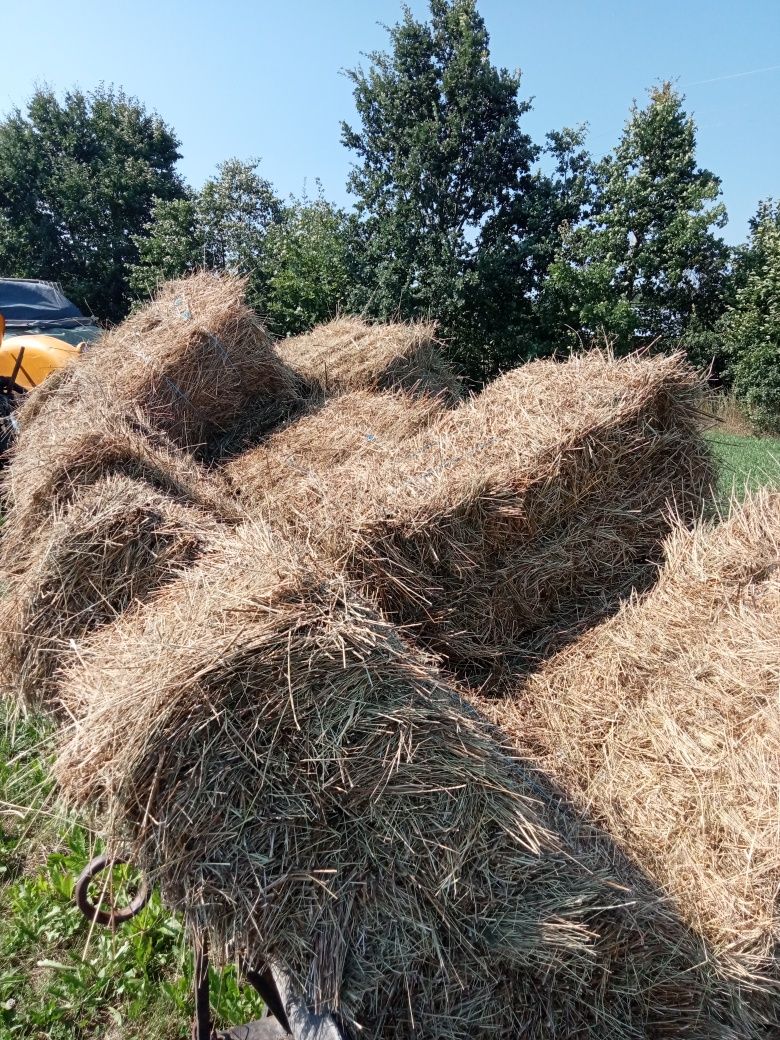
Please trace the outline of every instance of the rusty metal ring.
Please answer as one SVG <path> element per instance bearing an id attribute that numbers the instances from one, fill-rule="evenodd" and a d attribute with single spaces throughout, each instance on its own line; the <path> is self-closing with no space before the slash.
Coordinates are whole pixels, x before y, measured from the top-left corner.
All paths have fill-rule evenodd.
<path id="1" fill-rule="evenodd" d="M 149 900 L 151 893 L 146 881 L 142 879 L 139 891 L 127 907 L 118 909 L 104 910 L 96 906 L 90 901 L 88 893 L 89 885 L 100 872 L 117 864 L 129 863 L 127 859 L 118 856 L 110 857 L 104 854 L 96 857 L 83 870 L 76 883 L 74 891 L 74 899 L 79 909 L 89 921 L 107 926 L 119 925 L 133 918 L 145 907 Z"/>

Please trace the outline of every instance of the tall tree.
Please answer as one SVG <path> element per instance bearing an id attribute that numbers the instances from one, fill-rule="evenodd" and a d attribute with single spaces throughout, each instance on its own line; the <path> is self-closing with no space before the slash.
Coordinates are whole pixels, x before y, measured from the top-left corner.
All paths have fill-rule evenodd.
<path id="1" fill-rule="evenodd" d="M 668 82 L 650 91 L 650 102 L 643 110 L 634 104 L 616 150 L 599 164 L 596 171 L 597 193 L 590 218 L 568 229 L 556 262 L 551 269 L 548 291 L 559 301 L 561 329 L 567 326 L 586 337 L 603 330 L 623 348 L 660 338 L 664 344 L 679 344 L 690 330 L 711 329 L 722 311 L 724 280 L 730 251 L 716 231 L 726 223 L 725 207 L 719 203 L 720 181 L 714 174 L 696 165 L 696 125 L 683 109 L 683 98 Z"/>
<path id="2" fill-rule="evenodd" d="M 270 182 L 258 173 L 259 160 L 244 161 L 232 159 L 218 165 L 216 176 L 208 179 L 196 197 L 196 210 L 206 253 L 205 260 L 207 266 L 236 273 L 253 275 L 257 273 L 265 235 L 269 228 L 282 218 L 283 207 Z"/>
<path id="3" fill-rule="evenodd" d="M 270 228 L 282 220 L 284 209 L 270 182 L 258 173 L 259 160 L 244 161 L 232 159 L 219 164 L 216 174 L 207 180 L 200 191 L 188 193 L 186 198 L 174 200 L 156 200 L 150 218 L 135 240 L 139 258 L 130 271 L 130 281 L 136 292 L 145 293 L 151 290 L 162 280 L 181 275 L 200 267 L 247 275 L 249 279 L 248 297 L 253 305 L 263 307 L 265 298 L 265 272 L 263 256 L 265 238 Z"/>
<path id="4" fill-rule="evenodd" d="M 536 274 L 533 289 L 533 329 L 529 339 L 529 353 L 544 354 L 554 352 L 561 344 L 561 327 L 562 307 L 558 289 L 553 280 L 548 277 L 551 265 L 560 257 L 565 242 L 573 229 L 581 226 L 592 214 L 597 192 L 595 165 L 586 147 L 587 125 L 548 132 L 543 152 L 544 164 L 534 174 L 534 189 L 529 195 L 529 241 L 531 249 L 529 268 Z"/>
<path id="5" fill-rule="evenodd" d="M 366 234 L 364 306 L 381 317 L 435 317 L 472 373 L 479 376 L 517 357 L 518 331 L 528 320 L 530 283 L 524 239 L 528 223 L 525 195 L 532 187 L 531 167 L 539 151 L 519 125 L 530 104 L 519 100 L 519 75 L 490 64 L 488 32 L 473 0 L 430 0 L 430 20 L 418 22 L 407 7 L 402 21 L 389 30 L 390 50 L 369 54 L 370 68 L 349 71 L 360 125 L 356 128 L 342 123 L 342 141 L 358 157 L 349 181 Z"/>
<path id="6" fill-rule="evenodd" d="M 780 432 L 780 206 L 769 201 L 761 204 L 751 223 L 750 241 L 736 261 L 735 279 L 738 286 L 733 304 L 724 316 L 719 327 L 729 360 L 728 372 L 735 394 L 745 405 L 750 416 L 758 427 Z"/>
<path id="7" fill-rule="evenodd" d="M 127 272 L 138 256 L 134 238 L 151 216 L 154 198 L 169 200 L 183 196 L 183 186 L 176 169 L 179 143 L 171 127 L 121 91 L 102 87 L 88 95 L 78 90 L 67 93 L 61 102 L 50 89 L 37 89 L 24 112 L 17 108 L 0 123 L 0 272 L 6 275 L 59 280 L 76 304 L 100 317 L 115 320 L 122 317 L 129 303 Z"/>

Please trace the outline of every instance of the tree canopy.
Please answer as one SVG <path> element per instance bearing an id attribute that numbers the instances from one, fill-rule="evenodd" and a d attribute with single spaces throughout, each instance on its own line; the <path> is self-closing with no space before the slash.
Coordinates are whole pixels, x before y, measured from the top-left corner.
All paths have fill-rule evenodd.
<path id="1" fill-rule="evenodd" d="M 730 252 L 717 232 L 726 222 L 725 206 L 718 202 L 721 182 L 713 173 L 696 165 L 696 125 L 683 109 L 683 99 L 668 82 L 651 90 L 649 104 L 643 109 L 634 104 L 615 151 L 604 158 L 595 168 L 595 192 L 589 217 L 567 228 L 558 257 L 550 270 L 548 293 L 558 304 L 561 324 L 586 337 L 602 330 L 623 349 L 659 339 L 666 344 L 679 344 L 692 326 L 712 328 L 722 309 L 722 291 Z"/>
<path id="2" fill-rule="evenodd" d="M 267 233 L 262 254 L 261 265 L 264 287 L 263 311 L 274 331 L 290 335 L 298 334 L 351 309 L 358 282 L 355 220 L 343 210 L 328 202 L 320 191 L 316 199 L 291 200 L 284 210 L 281 218 Z"/>
<path id="3" fill-rule="evenodd" d="M 753 421 L 759 426 L 776 432 L 780 431 L 780 206 L 769 200 L 762 203 L 751 223 L 750 241 L 737 260 L 735 276 L 739 284 L 733 304 L 722 318 L 720 330 L 730 362 L 729 371 L 735 393 L 744 403 Z"/>
<path id="4" fill-rule="evenodd" d="M 37 89 L 24 111 L 17 108 L 0 123 L 0 269 L 5 275 L 59 280 L 70 297 L 86 311 L 115 321 L 123 316 L 129 304 L 128 270 L 137 260 L 137 247 L 133 236 L 150 217 L 155 201 L 180 199 L 185 191 L 177 170 L 179 142 L 173 131 L 162 119 L 117 89 L 102 87 L 93 92 L 71 91 L 60 102 L 50 89 Z"/>
<path id="5" fill-rule="evenodd" d="M 265 237 L 270 227 L 282 220 L 283 206 L 269 181 L 258 174 L 259 160 L 245 161 L 232 159 L 218 165 L 216 174 L 207 180 L 199 192 L 189 191 L 185 199 L 156 200 L 152 212 L 141 233 L 134 237 L 139 257 L 131 272 L 131 282 L 137 292 L 148 293 L 161 281 L 200 268 L 224 270 L 249 276 L 249 297 L 254 306 L 263 307 L 264 287 L 262 261 Z"/>

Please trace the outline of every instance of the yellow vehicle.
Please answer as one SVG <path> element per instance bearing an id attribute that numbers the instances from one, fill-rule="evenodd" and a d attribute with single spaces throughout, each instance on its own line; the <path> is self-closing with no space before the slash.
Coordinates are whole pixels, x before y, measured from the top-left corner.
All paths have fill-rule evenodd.
<path id="1" fill-rule="evenodd" d="M 0 278 L 0 421 L 0 450 L 5 450 L 13 435 L 13 408 L 19 396 L 36 386 L 54 371 L 76 360 L 86 345 L 100 335 L 100 327 L 91 319 L 86 318 L 64 295 L 56 283 L 28 279 Z"/>

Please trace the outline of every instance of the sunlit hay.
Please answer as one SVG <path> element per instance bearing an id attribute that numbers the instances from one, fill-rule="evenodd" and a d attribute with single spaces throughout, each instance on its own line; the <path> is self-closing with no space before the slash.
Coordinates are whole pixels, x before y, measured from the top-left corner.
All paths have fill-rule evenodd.
<path id="1" fill-rule="evenodd" d="M 23 709 L 49 707 L 56 693 L 58 667 L 81 639 L 169 581 L 197 558 L 217 532 L 218 520 L 195 507 L 181 504 L 144 483 L 115 474 L 82 489 L 70 503 L 49 520 L 44 537 L 37 539 L 25 570 L 0 597 L 0 669 L 6 693 Z"/>
<path id="2" fill-rule="evenodd" d="M 692 533 L 678 529 L 669 540 L 666 562 L 654 589 L 547 662 L 539 672 L 494 705 L 481 701 L 498 723 L 561 784 L 578 807 L 602 825 L 670 897 L 687 924 L 708 940 L 719 968 L 747 986 L 774 988 L 774 1030 L 780 1030 L 780 968 L 777 953 L 780 936 L 780 669 L 780 494 L 765 492 L 733 509 L 730 518 L 716 525 L 699 525 Z"/>
<path id="3" fill-rule="evenodd" d="M 532 661 L 556 640 L 566 639 L 613 607 L 632 587 L 652 580 L 672 511 L 687 521 L 700 514 L 714 476 L 695 404 L 700 380 L 679 356 L 615 358 L 596 352 L 561 363 L 546 361 L 526 365 L 498 379 L 471 401 L 439 416 L 429 430 L 386 451 L 380 461 L 367 457 L 330 471 L 317 496 L 289 527 L 317 553 L 344 563 L 351 578 L 376 595 L 386 617 L 411 626 L 428 647 L 446 655 L 451 664 L 490 664 L 517 653 Z M 285 506 L 270 495 L 266 505 L 269 520 Z"/>
<path id="4" fill-rule="evenodd" d="M 52 516 L 63 509 L 79 490 L 115 473 L 143 481 L 165 494 L 181 502 L 198 506 L 227 519 L 237 513 L 237 507 L 225 492 L 218 476 L 207 472 L 193 457 L 178 448 L 164 435 L 153 430 L 142 417 L 117 413 L 108 403 L 95 403 L 88 420 L 70 409 L 48 413 L 23 431 L 10 454 L 10 464 L 2 471 L 6 514 L 0 538 L 0 568 L 5 574 L 23 572 L 40 539 L 47 539 Z"/>
<path id="5" fill-rule="evenodd" d="M 411 392 L 439 395 L 447 402 L 458 401 L 462 395 L 460 381 L 445 360 L 432 323 L 387 324 L 371 323 L 357 317 L 343 317 L 315 327 L 310 333 L 280 341 L 277 347 L 278 356 L 305 381 L 314 397 L 326 397 L 347 391 L 404 389 Z"/>
<path id="6" fill-rule="evenodd" d="M 355 1030 L 379 1039 L 581 1036 L 633 1040 L 637 1037 L 671 1035 L 708 1040 L 738 1015 L 739 995 L 721 992 L 703 969 L 707 954 L 651 893 L 614 882 L 610 849 L 602 853 L 590 839 L 584 864 L 570 839 L 581 830 L 556 797 L 521 761 L 511 761 L 421 654 L 335 575 L 302 568 L 296 551 L 257 525 L 235 532 L 178 581 L 83 644 L 61 687 L 63 707 L 75 720 L 64 736 L 56 774 L 68 803 L 100 811 L 111 841 L 124 847 L 189 924 L 208 929 L 213 954 L 245 952 L 253 962 L 269 957 L 288 971 L 313 1007 L 335 1011 Z"/>
<path id="7" fill-rule="evenodd" d="M 115 401 L 141 408 L 154 426 L 162 430 L 182 446 L 199 449 L 206 455 L 219 449 L 221 439 L 230 434 L 232 424 L 250 411 L 258 425 L 271 428 L 298 404 L 298 380 L 278 358 L 262 325 L 245 303 L 245 279 L 206 272 L 163 284 L 152 301 L 130 315 L 127 319 L 101 339 L 79 365 L 79 374 L 110 384 Z"/>
<path id="8" fill-rule="evenodd" d="M 360 460 L 362 465 L 371 466 L 377 463 L 389 449 L 394 450 L 415 434 L 429 427 L 445 407 L 441 397 L 414 396 L 406 392 L 353 391 L 330 400 L 321 408 L 288 424 L 268 437 L 262 444 L 234 458 L 221 471 L 236 494 L 248 505 L 262 505 L 270 495 L 274 499 L 272 522 L 278 526 L 321 497 L 322 484 L 328 482 L 330 473 L 347 461 Z"/>

